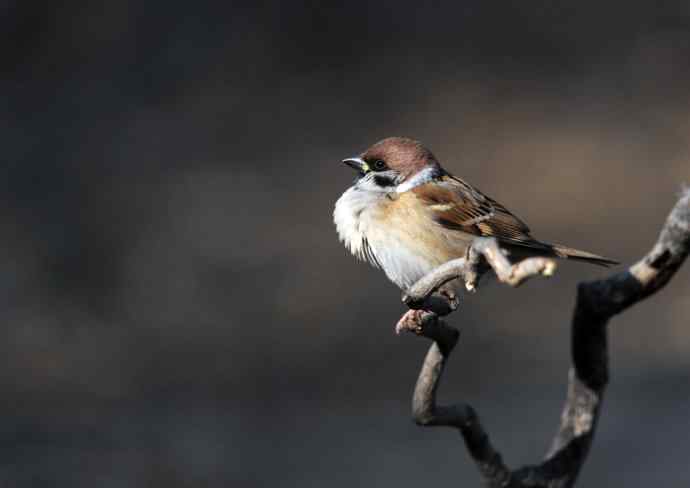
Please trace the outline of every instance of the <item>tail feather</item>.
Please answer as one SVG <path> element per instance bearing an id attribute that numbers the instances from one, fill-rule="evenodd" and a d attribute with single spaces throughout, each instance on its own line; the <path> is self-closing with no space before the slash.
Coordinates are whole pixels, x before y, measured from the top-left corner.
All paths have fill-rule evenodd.
<path id="1" fill-rule="evenodd" d="M 553 252 L 557 257 L 575 260 L 594 264 L 607 267 L 613 265 L 620 264 L 617 261 L 585 251 L 580 250 L 557 244 L 549 244 L 549 246 Z"/>

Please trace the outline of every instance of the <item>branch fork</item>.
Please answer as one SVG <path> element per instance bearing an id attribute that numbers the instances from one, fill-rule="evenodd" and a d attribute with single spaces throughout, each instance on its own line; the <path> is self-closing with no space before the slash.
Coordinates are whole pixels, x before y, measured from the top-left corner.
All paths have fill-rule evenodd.
<path id="1" fill-rule="evenodd" d="M 659 290 L 668 283 L 683 263 L 690 251 L 690 189 L 686 189 L 668 217 L 652 250 L 639 261 L 627 269 L 603 279 L 579 284 L 572 324 L 572 363 L 568 376 L 568 387 L 559 427 L 549 450 L 541 463 L 512 470 L 504 464 L 500 454 L 493 446 L 475 411 L 470 405 L 462 403 L 450 406 L 436 405 L 436 394 L 445 365 L 459 339 L 459 331 L 440 319 L 457 308 L 457 299 L 446 285 L 454 279 L 463 279 L 468 289 L 474 289 L 483 274 L 492 268 L 501 282 L 515 287 L 534 276 L 550 276 L 555 269 L 555 262 L 545 258 L 529 258 L 511 265 L 494 239 L 480 239 L 472 246 L 466 257 L 444 264 L 421 279 L 409 289 L 403 300 L 411 309 L 401 318 L 396 330 L 409 331 L 433 341 L 422 365 L 413 394 L 412 409 L 414 421 L 421 426 L 449 426 L 459 430 L 486 486 L 516 488 L 529 487 L 562 488 L 572 487 L 588 454 L 596 428 L 609 375 L 608 364 L 607 326 L 610 319 Z"/>

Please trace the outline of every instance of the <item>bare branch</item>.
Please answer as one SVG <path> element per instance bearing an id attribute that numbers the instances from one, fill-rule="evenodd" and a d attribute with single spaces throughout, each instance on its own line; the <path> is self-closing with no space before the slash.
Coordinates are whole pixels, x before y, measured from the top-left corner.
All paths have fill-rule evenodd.
<path id="1" fill-rule="evenodd" d="M 489 487 L 533 487 L 564 488 L 573 486 L 588 453 L 595 431 L 609 374 L 608 367 L 607 326 L 610 318 L 649 296 L 667 284 L 682 264 L 690 251 L 690 190 L 685 190 L 670 214 L 655 245 L 647 255 L 628 269 L 604 279 L 582 283 L 578 286 L 576 303 L 571 326 L 572 365 L 568 377 L 568 388 L 559 428 L 545 460 L 540 464 L 511 471 L 503 462 L 499 453 L 494 449 L 473 408 L 466 404 L 445 407 L 436 405 L 436 393 L 445 364 L 458 340 L 459 332 L 448 326 L 432 312 L 419 311 L 407 314 L 398 326 L 434 341 L 425 358 L 415 389 L 412 408 L 415 421 L 421 426 L 451 426 L 459 429 L 469 453 L 477 465 L 484 481 Z M 406 297 L 406 302 L 412 306 L 424 304 L 441 285 L 460 276 L 468 283 L 485 272 L 478 256 L 483 256 L 502 282 L 515 286 L 529 277 L 554 271 L 548 260 L 536 261 L 533 257 L 511 266 L 493 240 L 476 244 L 466 258 L 445 264 L 416 283 Z"/>
<path id="2" fill-rule="evenodd" d="M 503 462 L 500 455 L 493 447 L 473 408 L 467 404 L 458 404 L 450 406 L 436 406 L 436 393 L 446 361 L 459 339 L 459 331 L 447 325 L 432 312 L 423 312 L 415 315 L 419 321 L 409 320 L 404 323 L 403 329 L 431 339 L 434 341 L 427 354 L 418 378 L 413 396 L 412 407 L 414 421 L 421 426 L 451 426 L 459 429 L 470 454 L 477 464 L 483 476 L 488 479 L 496 480 L 498 486 L 511 486 L 510 481 L 512 476 L 510 470 Z"/>
<path id="3" fill-rule="evenodd" d="M 494 238 L 477 238 L 469 248 L 466 257 L 453 260 L 440 266 L 416 282 L 403 297 L 403 302 L 413 309 L 435 309 L 428 302 L 431 295 L 443 285 L 458 278 L 463 280 L 468 290 L 474 291 L 481 277 L 492 268 L 499 280 L 511 286 L 518 286 L 528 279 L 535 276 L 550 276 L 554 273 L 556 265 L 554 260 L 543 257 L 534 257 L 525 259 L 512 265 Z"/>

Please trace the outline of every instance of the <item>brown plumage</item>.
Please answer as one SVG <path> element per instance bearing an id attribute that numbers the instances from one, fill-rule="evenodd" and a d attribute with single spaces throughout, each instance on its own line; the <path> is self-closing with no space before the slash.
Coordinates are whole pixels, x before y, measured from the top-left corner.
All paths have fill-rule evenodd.
<path id="1" fill-rule="evenodd" d="M 529 227 L 521 220 L 502 205 L 484 194 L 461 179 L 445 173 L 434 182 L 418 186 L 411 190 L 419 198 L 432 210 L 434 219 L 438 224 L 447 229 L 460 231 L 482 237 L 494 237 L 503 243 L 535 250 L 539 253 L 588 262 L 605 266 L 617 264 L 616 261 L 585 251 L 578 250 L 561 245 L 542 242 L 535 239 L 531 236 Z"/>

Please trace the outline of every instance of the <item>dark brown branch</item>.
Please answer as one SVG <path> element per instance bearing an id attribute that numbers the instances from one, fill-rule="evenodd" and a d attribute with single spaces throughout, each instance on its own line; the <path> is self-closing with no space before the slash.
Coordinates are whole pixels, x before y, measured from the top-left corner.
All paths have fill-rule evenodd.
<path id="1" fill-rule="evenodd" d="M 417 424 L 423 426 L 452 426 L 460 430 L 470 454 L 477 464 L 484 478 L 496 480 L 498 486 L 513 486 L 507 483 L 511 478 L 511 472 L 503 462 L 499 453 L 494 449 L 473 408 L 465 403 L 451 406 L 436 406 L 436 393 L 445 363 L 459 339 L 459 333 L 457 329 L 450 327 L 433 313 L 424 311 L 419 318 L 418 324 L 408 323 L 409 329 L 434 341 L 426 356 L 414 391 L 412 404 L 413 418 Z"/>
<path id="2" fill-rule="evenodd" d="M 568 377 L 568 389 L 559 427 L 545 460 L 537 465 L 524 467 L 511 471 L 503 462 L 499 453 L 494 449 L 473 408 L 466 404 L 445 407 L 436 405 L 436 393 L 445 363 L 460 337 L 458 331 L 448 326 L 432 312 L 416 312 L 402 322 L 402 329 L 409 330 L 434 341 L 424 361 L 413 395 L 413 417 L 422 426 L 451 426 L 459 429 L 469 453 L 477 465 L 485 484 L 491 487 L 573 487 L 588 453 L 596 428 L 608 375 L 607 325 L 610 318 L 661 289 L 681 266 L 690 251 L 690 190 L 686 190 L 668 217 L 656 244 L 644 258 L 626 270 L 601 280 L 582 283 L 578 286 L 576 303 L 572 323 L 572 364 Z M 471 254 L 465 259 L 447 263 L 417 283 L 407 297 L 410 304 L 418 305 L 426 301 L 441 285 L 455 278 L 471 279 L 473 271 L 480 277 L 479 259 Z M 495 270 L 500 280 L 515 286 L 528 277 L 545 272 L 548 266 L 528 259 L 510 267 L 508 275 L 505 258 L 491 243 L 481 243 L 473 252 L 483 256 Z"/>

